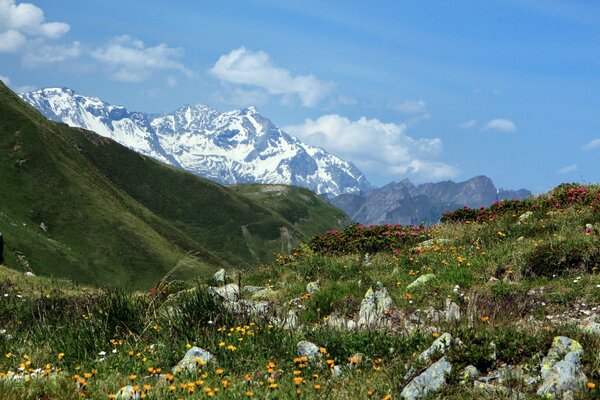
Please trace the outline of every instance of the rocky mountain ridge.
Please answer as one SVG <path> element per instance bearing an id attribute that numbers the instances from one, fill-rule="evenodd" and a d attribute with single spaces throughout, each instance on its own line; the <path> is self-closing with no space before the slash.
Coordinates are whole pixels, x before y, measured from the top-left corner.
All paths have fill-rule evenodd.
<path id="1" fill-rule="evenodd" d="M 423 222 L 429 224 L 438 222 L 444 212 L 454 210 L 465 206 L 472 207 L 488 206 L 494 202 L 504 199 L 522 199 L 532 194 L 526 189 L 510 190 L 497 189 L 491 179 L 485 176 L 477 176 L 463 182 L 446 181 L 435 183 L 427 183 L 415 185 L 407 179 L 389 184 L 371 191 L 355 194 L 345 194 L 331 198 L 330 202 L 348 214 L 354 221 L 368 225 L 385 224 L 419 224 Z"/>
<path id="2" fill-rule="evenodd" d="M 159 115 L 128 111 L 125 107 L 106 103 L 98 98 L 83 96 L 68 88 L 48 88 L 19 95 L 49 119 L 76 127 L 87 129 L 114 140 L 140 153 L 222 184 L 258 183 L 269 184 L 284 184 L 305 187 L 319 194 L 335 195 L 367 191 L 372 187 L 360 170 L 351 163 L 343 160 L 319 148 L 311 146 L 284 132 L 268 119 L 263 116 L 253 107 L 225 112 L 220 112 L 202 104 L 183 106 L 173 112 Z"/>

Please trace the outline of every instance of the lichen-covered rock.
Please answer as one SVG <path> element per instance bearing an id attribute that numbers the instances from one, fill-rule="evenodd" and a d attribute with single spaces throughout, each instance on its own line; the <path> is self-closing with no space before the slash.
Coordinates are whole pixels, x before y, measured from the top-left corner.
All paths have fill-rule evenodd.
<path id="1" fill-rule="evenodd" d="M 546 375 L 544 381 L 536 393 L 547 398 L 562 398 L 566 392 L 571 392 L 576 393 L 585 388 L 588 380 L 582 370 L 582 366 L 580 358 L 581 351 L 573 351 L 566 354 L 563 360 L 556 363 Z"/>
<path id="2" fill-rule="evenodd" d="M 122 400 L 137 400 L 141 398 L 141 393 L 132 386 L 125 386 L 120 389 L 116 394 L 115 399 Z"/>
<path id="3" fill-rule="evenodd" d="M 580 343 L 567 337 L 559 336 L 554 338 L 552 345 L 547 355 L 543 360 L 541 364 L 540 373 L 544 381 L 537 391 L 537 394 L 549 398 L 561 398 L 566 392 L 571 392 L 575 393 L 584 388 L 587 382 L 587 378 L 582 370 L 581 357 L 583 353 L 583 349 Z"/>
<path id="4" fill-rule="evenodd" d="M 344 318 L 336 315 L 332 315 L 327 318 L 326 322 L 327 326 L 333 329 L 340 330 L 350 330 L 354 329 L 355 322 L 352 320 L 347 320 Z"/>
<path id="5" fill-rule="evenodd" d="M 297 328 L 299 320 L 296 311 L 290 309 L 285 316 L 279 317 L 274 317 L 270 319 L 271 323 L 280 327 L 287 330 L 293 330 Z"/>
<path id="6" fill-rule="evenodd" d="M 445 309 L 445 313 L 444 314 L 446 322 L 458 322 L 461 318 L 461 311 L 460 306 L 459 306 L 454 302 L 450 299 L 446 299 Z"/>
<path id="7" fill-rule="evenodd" d="M 213 275 L 213 279 L 217 284 L 224 285 L 229 278 L 229 276 L 225 269 L 220 269 Z"/>
<path id="8" fill-rule="evenodd" d="M 432 365 L 425 371 L 410 382 L 401 392 L 401 397 L 407 400 L 415 400 L 423 398 L 432 393 L 442 388 L 446 382 L 446 376 L 452 372 L 452 365 L 444 357 Z"/>
<path id="9" fill-rule="evenodd" d="M 313 360 L 320 356 L 320 347 L 313 343 L 308 341 L 301 341 L 297 343 L 297 353 L 299 357 L 306 357 L 310 360 Z"/>
<path id="10" fill-rule="evenodd" d="M 434 341 L 430 347 L 419 355 L 418 360 L 424 362 L 429 362 L 434 354 L 444 354 L 450 347 L 452 343 L 452 337 L 450 333 L 444 333 Z"/>
<path id="11" fill-rule="evenodd" d="M 469 380 L 473 380 L 481 375 L 481 373 L 476 367 L 472 365 L 468 365 L 463 371 L 461 375 L 462 380 L 466 381 Z"/>
<path id="12" fill-rule="evenodd" d="M 407 286 L 408 289 L 411 289 L 420 286 L 433 279 L 436 277 L 435 274 L 425 274 L 420 276 Z"/>
<path id="13" fill-rule="evenodd" d="M 199 366 L 206 364 L 214 360 L 214 356 L 209 352 L 201 348 L 197 347 L 192 347 L 187 351 L 185 355 L 182 359 L 173 369 L 173 374 L 184 373 L 192 373 L 197 371 Z"/>
<path id="14" fill-rule="evenodd" d="M 396 307 L 386 288 L 382 287 L 380 283 L 378 283 L 379 289 L 373 291 L 373 288 L 369 288 L 360 304 L 358 327 L 373 328 L 386 326 L 389 320 L 388 315 L 394 311 Z"/>

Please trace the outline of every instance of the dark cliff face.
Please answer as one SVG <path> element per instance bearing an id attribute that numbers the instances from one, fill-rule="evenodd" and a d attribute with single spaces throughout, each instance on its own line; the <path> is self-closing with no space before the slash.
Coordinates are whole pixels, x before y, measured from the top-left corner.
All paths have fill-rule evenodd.
<path id="1" fill-rule="evenodd" d="M 488 206 L 497 200 L 517 198 L 521 199 L 532 194 L 525 189 L 515 190 L 497 190 L 491 179 L 485 176 L 477 176 L 464 182 L 445 181 L 436 183 L 427 183 L 416 186 L 407 179 L 400 182 L 394 182 L 366 193 L 341 195 L 330 199 L 331 203 L 344 211 L 356 222 L 367 224 L 432 224 L 438 222 L 444 212 L 451 211 L 464 206 L 475 208 L 482 206 Z"/>

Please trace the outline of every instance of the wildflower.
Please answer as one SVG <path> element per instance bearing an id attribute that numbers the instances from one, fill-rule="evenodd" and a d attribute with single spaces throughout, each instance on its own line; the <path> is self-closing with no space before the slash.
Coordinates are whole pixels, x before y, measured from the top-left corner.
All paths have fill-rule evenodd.
<path id="1" fill-rule="evenodd" d="M 245 394 L 245 396 L 250 397 L 252 397 L 254 393 L 251 391 L 247 391 Z"/>
<path id="2" fill-rule="evenodd" d="M 218 369 L 215 371 L 217 375 L 220 375 L 224 373 L 224 370 L 222 369 Z"/>
<path id="3" fill-rule="evenodd" d="M 134 374 L 130 374 L 132 375 L 129 375 L 129 379 L 132 381 L 134 381 L 137 377 L 138 376 Z"/>
<path id="4" fill-rule="evenodd" d="M 58 356 L 58 360 L 62 360 L 64 357 L 64 353 L 59 353 Z"/>
<path id="5" fill-rule="evenodd" d="M 294 383 L 297 387 L 298 386 L 303 383 L 304 379 L 301 377 L 295 377 L 294 379 Z"/>
<path id="6" fill-rule="evenodd" d="M 488 322 L 489 320 L 489 316 L 483 316 L 479 318 L 481 319 L 480 320 L 483 322 Z"/>
<path id="7" fill-rule="evenodd" d="M 593 390 L 595 389 L 596 385 L 596 384 L 592 382 L 588 382 L 587 385 L 588 389 Z"/>

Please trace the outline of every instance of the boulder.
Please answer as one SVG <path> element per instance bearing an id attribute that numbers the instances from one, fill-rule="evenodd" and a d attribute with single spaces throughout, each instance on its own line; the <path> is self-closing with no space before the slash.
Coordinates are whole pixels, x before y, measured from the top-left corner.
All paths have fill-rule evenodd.
<path id="1" fill-rule="evenodd" d="M 396 310 L 396 307 L 386 288 L 382 287 L 380 283 L 378 283 L 379 289 L 373 291 L 373 288 L 369 288 L 361 302 L 359 313 L 358 327 L 369 328 L 382 327 L 388 325 L 390 313 Z"/>
<path id="2" fill-rule="evenodd" d="M 173 374 L 184 373 L 192 373 L 197 371 L 199 365 L 203 365 L 208 363 L 214 360 L 214 356 L 209 352 L 201 348 L 197 347 L 192 347 L 187 351 L 185 355 L 182 359 L 173 369 Z"/>
<path id="3" fill-rule="evenodd" d="M 576 393 L 584 388 L 588 380 L 582 370 L 581 356 L 583 355 L 583 349 L 580 343 L 567 337 L 560 336 L 554 338 L 552 345 L 547 356 L 542 360 L 540 371 L 542 377 L 544 381 L 537 391 L 538 395 L 548 398 L 561 398 L 569 392 Z"/>
<path id="4" fill-rule="evenodd" d="M 443 357 L 414 379 L 403 389 L 400 395 L 403 398 L 407 400 L 414 400 L 421 399 L 442 388 L 446 382 L 446 376 L 452 372 L 452 365 Z"/>
<path id="5" fill-rule="evenodd" d="M 236 302 L 239 298 L 239 287 L 236 283 L 232 283 L 219 287 L 209 287 L 208 290 L 209 293 L 219 297 L 227 302 Z"/>

